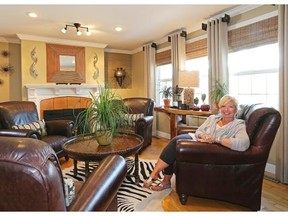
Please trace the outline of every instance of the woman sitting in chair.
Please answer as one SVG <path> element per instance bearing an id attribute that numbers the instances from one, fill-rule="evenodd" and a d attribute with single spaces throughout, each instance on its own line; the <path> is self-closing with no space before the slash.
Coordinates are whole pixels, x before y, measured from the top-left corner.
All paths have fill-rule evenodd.
<path id="1" fill-rule="evenodd" d="M 194 139 L 197 141 L 204 142 L 212 144 L 219 144 L 236 151 L 244 151 L 249 148 L 250 142 L 246 129 L 244 120 L 236 119 L 235 116 L 238 107 L 238 103 L 236 99 L 228 95 L 224 95 L 219 102 L 220 111 L 219 115 L 213 115 L 209 116 L 205 122 L 196 130 Z M 167 145 L 163 150 L 155 166 L 148 179 L 144 181 L 143 187 L 150 188 L 156 191 L 160 191 L 171 187 L 171 180 L 173 173 L 173 165 L 175 160 L 176 154 L 176 144 L 179 139 L 193 139 L 193 136 L 186 134 L 182 134 L 173 138 Z M 165 172 L 162 182 L 157 185 L 152 185 L 153 181 L 157 179 L 161 171 Z"/>

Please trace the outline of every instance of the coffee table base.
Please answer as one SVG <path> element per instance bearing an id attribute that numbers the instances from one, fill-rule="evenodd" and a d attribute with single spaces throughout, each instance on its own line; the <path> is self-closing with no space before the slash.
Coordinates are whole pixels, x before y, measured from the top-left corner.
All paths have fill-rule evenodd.
<path id="1" fill-rule="evenodd" d="M 134 161 L 135 169 L 134 174 L 130 175 L 127 176 L 130 176 L 135 177 L 135 184 L 138 185 L 140 181 L 139 172 L 139 158 L 138 154 L 135 154 Z M 89 161 L 85 161 L 85 179 L 88 179 L 90 172 L 89 165 Z M 73 170 L 74 175 L 77 176 L 78 172 L 77 164 L 77 160 L 73 160 L 74 167 Z"/>

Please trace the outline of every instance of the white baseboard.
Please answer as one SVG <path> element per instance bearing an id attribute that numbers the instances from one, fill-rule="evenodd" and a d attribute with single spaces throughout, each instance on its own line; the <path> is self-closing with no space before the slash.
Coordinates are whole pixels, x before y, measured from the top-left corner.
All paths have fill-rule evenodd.
<path id="1" fill-rule="evenodd" d="M 276 166 L 273 164 L 267 163 L 265 167 L 265 171 L 275 175 L 276 173 Z"/>
<path id="2" fill-rule="evenodd" d="M 156 131 L 157 136 L 160 137 L 168 139 L 170 139 L 170 133 L 165 133 L 160 131 Z"/>

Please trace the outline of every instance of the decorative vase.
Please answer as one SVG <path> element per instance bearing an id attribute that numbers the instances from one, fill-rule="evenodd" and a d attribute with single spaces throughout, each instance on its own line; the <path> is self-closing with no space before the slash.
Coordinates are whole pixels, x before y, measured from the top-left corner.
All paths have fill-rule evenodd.
<path id="1" fill-rule="evenodd" d="M 114 76 L 118 83 L 121 88 L 123 85 L 124 80 L 126 76 L 126 72 L 125 71 L 122 67 L 118 67 L 115 71 Z"/>
<path id="2" fill-rule="evenodd" d="M 113 140 L 113 136 L 111 132 L 112 131 L 106 130 L 108 131 L 96 131 L 96 139 L 99 145 L 109 145 L 111 144 Z"/>
<path id="3" fill-rule="evenodd" d="M 199 111 L 200 109 L 200 107 L 196 105 L 195 104 L 192 108 L 193 111 Z"/>
<path id="4" fill-rule="evenodd" d="M 202 112 L 203 111 L 209 111 L 210 109 L 210 105 L 206 104 L 202 104 L 200 108 Z"/>

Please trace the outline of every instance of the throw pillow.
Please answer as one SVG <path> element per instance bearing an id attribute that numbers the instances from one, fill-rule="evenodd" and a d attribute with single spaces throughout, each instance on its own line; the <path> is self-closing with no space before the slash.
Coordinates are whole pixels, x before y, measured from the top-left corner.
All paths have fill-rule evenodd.
<path id="1" fill-rule="evenodd" d="M 75 196 L 75 187 L 73 179 L 68 178 L 64 178 L 64 187 L 65 197 L 65 201 L 66 207 L 69 207 L 73 200 L 74 200 Z"/>
<path id="2" fill-rule="evenodd" d="M 46 136 L 47 134 L 46 127 L 44 119 L 43 120 L 39 120 L 35 122 L 33 122 L 29 124 L 17 125 L 13 125 L 12 128 L 15 129 L 29 129 L 38 131 L 41 136 Z"/>
<path id="3" fill-rule="evenodd" d="M 141 114 L 125 114 L 124 118 L 128 121 L 128 125 L 132 127 L 136 126 L 135 125 L 135 123 L 139 118 L 143 118 L 144 117 L 144 113 L 139 113 Z"/>

